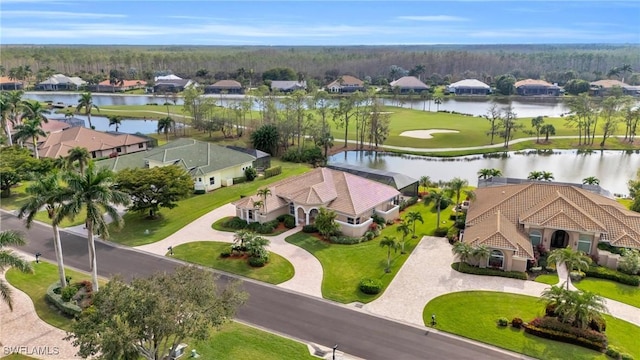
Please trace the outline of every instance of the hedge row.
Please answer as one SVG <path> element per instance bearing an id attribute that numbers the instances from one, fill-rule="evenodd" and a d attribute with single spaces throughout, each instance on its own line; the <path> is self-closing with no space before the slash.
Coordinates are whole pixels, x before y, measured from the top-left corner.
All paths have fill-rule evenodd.
<path id="1" fill-rule="evenodd" d="M 607 347 L 608 342 L 605 335 L 591 330 L 586 330 L 573 327 L 567 324 L 563 324 L 554 318 L 547 317 L 543 318 L 537 318 L 524 326 L 526 332 L 533 335 L 554 340 L 573 344 L 599 351 L 604 351 Z"/>
<path id="2" fill-rule="evenodd" d="M 247 181 L 247 178 L 243 176 L 241 177 L 237 177 L 233 178 L 233 184 L 238 184 L 243 183 Z"/>
<path id="3" fill-rule="evenodd" d="M 79 306 L 70 302 L 64 302 L 61 295 L 56 293 L 54 290 L 59 289 L 60 287 L 59 283 L 57 282 L 49 286 L 46 293 L 46 299 L 63 313 L 66 315 L 73 317 L 77 317 L 81 314 L 82 310 Z"/>
<path id="4" fill-rule="evenodd" d="M 264 177 L 267 178 L 275 176 L 281 174 L 282 170 L 282 167 L 280 166 L 274 166 L 276 167 L 272 167 L 265 170 L 265 174 Z"/>
<path id="5" fill-rule="evenodd" d="M 629 275 L 618 271 L 601 266 L 590 266 L 589 269 L 585 271 L 586 276 L 589 277 L 600 278 L 614 281 L 620 283 L 633 286 L 640 286 L 640 276 Z"/>
<path id="6" fill-rule="evenodd" d="M 519 279 L 523 280 L 527 280 L 529 278 L 525 272 L 509 271 L 505 271 L 489 268 L 483 268 L 472 266 L 466 263 L 455 262 L 451 265 L 453 269 L 463 273 L 492 276 L 498 276 L 502 277 Z M 458 264 L 460 266 L 458 269 Z"/>

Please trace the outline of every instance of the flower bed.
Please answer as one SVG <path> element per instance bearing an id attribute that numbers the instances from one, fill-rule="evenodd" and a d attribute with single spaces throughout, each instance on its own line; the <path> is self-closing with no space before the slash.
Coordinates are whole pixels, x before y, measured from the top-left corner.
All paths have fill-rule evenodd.
<path id="1" fill-rule="evenodd" d="M 479 275 L 496 276 L 525 280 L 529 279 L 528 278 L 527 274 L 523 272 L 511 271 L 504 271 L 496 269 L 488 268 L 483 268 L 472 266 L 466 263 L 455 262 L 451 266 L 453 269 L 463 273 Z"/>

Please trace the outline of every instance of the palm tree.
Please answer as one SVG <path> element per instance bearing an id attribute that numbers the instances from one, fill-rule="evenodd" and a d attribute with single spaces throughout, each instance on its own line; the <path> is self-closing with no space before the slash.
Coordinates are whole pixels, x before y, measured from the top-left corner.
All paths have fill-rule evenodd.
<path id="1" fill-rule="evenodd" d="M 20 209 L 18 217 L 22 219 L 26 216 L 26 227 L 30 228 L 36 214 L 43 208 L 47 211 L 48 216 L 52 223 L 54 245 L 59 275 L 59 281 L 62 288 L 67 285 L 66 281 L 61 241 L 59 231 L 59 225 L 65 214 L 60 211 L 64 202 L 67 200 L 70 194 L 67 189 L 60 186 L 60 178 L 57 172 L 55 172 L 37 179 L 35 183 L 26 188 L 26 193 L 31 196 L 27 201 Z"/>
<path id="2" fill-rule="evenodd" d="M 240 248 L 244 248 L 245 244 L 246 243 L 251 241 L 256 235 L 253 231 L 247 230 L 240 230 L 235 232 L 234 237 L 234 244 Z"/>
<path id="3" fill-rule="evenodd" d="M 24 118 L 37 119 L 44 123 L 48 123 L 48 119 L 44 114 L 50 114 L 50 111 L 39 102 L 37 101 L 22 101 L 20 106 L 22 110 L 22 117 Z"/>
<path id="4" fill-rule="evenodd" d="M 549 142 L 549 136 L 551 135 L 555 135 L 555 127 L 551 124 L 544 124 L 540 129 L 540 131 L 545 134 L 545 142 Z"/>
<path id="5" fill-rule="evenodd" d="M 423 188 L 423 189 L 427 189 L 431 184 L 431 180 L 429 176 L 421 176 L 419 180 L 419 186 Z"/>
<path id="6" fill-rule="evenodd" d="M 487 168 L 483 168 L 478 171 L 478 177 L 484 179 L 486 179 L 494 177 L 498 177 L 502 176 L 502 174 L 501 170 L 493 168 L 489 169 Z"/>
<path id="7" fill-rule="evenodd" d="M 115 131 L 118 132 L 119 128 L 119 127 L 121 124 L 121 117 L 116 115 L 111 115 L 109 116 L 108 117 L 109 123 L 109 127 L 113 125 L 115 125 Z"/>
<path id="8" fill-rule="evenodd" d="M 85 113 L 88 119 L 89 128 L 93 129 L 94 128 L 91 121 L 91 113 L 93 108 L 100 111 L 97 105 L 94 104 L 92 100 L 92 94 L 89 92 L 81 94 L 76 110 L 77 112 L 81 111 L 84 107 Z"/>
<path id="9" fill-rule="evenodd" d="M 4 271 L 6 267 L 14 267 L 24 273 L 34 273 L 31 264 L 9 250 L 3 248 L 7 246 L 21 246 L 26 244 L 21 233 L 11 230 L 0 231 L 0 272 Z M 13 304 L 11 296 L 11 290 L 7 283 L 3 280 L 0 280 L 0 296 L 4 302 L 8 305 L 11 311 L 13 311 Z"/>
<path id="10" fill-rule="evenodd" d="M 585 178 L 582 180 L 582 184 L 593 185 L 599 185 L 600 183 L 599 179 L 598 178 L 594 176 L 590 176 L 590 177 Z"/>
<path id="11" fill-rule="evenodd" d="M 387 266 L 385 270 L 386 274 L 391 272 L 390 266 L 391 258 L 390 259 L 391 253 L 391 249 L 394 249 L 394 251 L 397 251 L 397 245 L 396 240 L 394 237 L 386 236 L 380 241 L 380 247 L 387 247 Z"/>
<path id="12" fill-rule="evenodd" d="M 551 182 L 554 178 L 553 174 L 552 173 L 547 171 L 543 171 L 541 175 L 542 179 L 542 180 Z"/>
<path id="13" fill-rule="evenodd" d="M 264 205 L 264 201 L 260 200 L 256 201 L 255 202 L 254 200 L 253 205 L 256 210 L 262 209 Z"/>
<path id="14" fill-rule="evenodd" d="M 473 256 L 473 247 L 469 244 L 465 242 L 461 241 L 456 241 L 458 242 L 455 242 L 452 248 L 452 252 L 460 258 L 460 262 L 458 265 L 458 270 L 460 270 L 461 263 L 467 263 L 468 259 L 472 256 Z"/>
<path id="15" fill-rule="evenodd" d="M 595 293 L 588 291 L 574 291 L 573 303 L 570 311 L 569 312 L 573 321 L 574 326 L 585 329 L 591 321 L 596 318 L 600 318 L 602 313 L 607 311 L 603 298 Z"/>
<path id="16" fill-rule="evenodd" d="M 72 172 L 65 173 L 63 179 L 68 185 L 71 192 L 70 200 L 64 204 L 61 213 L 68 214 L 72 218 L 78 215 L 83 208 L 86 210 L 85 226 L 87 231 L 87 238 L 89 251 L 90 265 L 92 272 L 92 283 L 94 291 L 98 291 L 97 259 L 96 257 L 94 235 L 100 236 L 107 241 L 109 237 L 108 225 L 103 214 L 105 211 L 115 225 L 120 228 L 123 224 L 123 220 L 114 205 L 129 205 L 130 199 L 126 194 L 113 188 L 115 174 L 107 169 L 96 170 L 94 163 L 90 163 L 84 174 Z"/>
<path id="17" fill-rule="evenodd" d="M 398 226 L 396 229 L 397 232 L 401 232 L 402 234 L 402 239 L 401 246 L 402 244 L 401 253 L 404 254 L 405 252 L 404 248 L 406 236 L 411 232 L 411 230 L 408 224 L 404 221 L 402 221 Z"/>
<path id="18" fill-rule="evenodd" d="M 464 188 L 468 186 L 468 181 L 458 177 L 452 179 L 448 184 L 448 191 L 450 195 L 455 195 L 456 203 L 455 201 L 456 211 L 456 220 L 458 219 L 459 213 L 456 208 L 460 205 L 460 199 L 462 191 L 463 193 Z"/>
<path id="19" fill-rule="evenodd" d="M 428 199 L 432 201 L 435 205 L 437 213 L 437 225 L 436 229 L 440 229 L 440 216 L 442 204 L 448 202 L 449 200 L 446 193 L 442 190 L 440 189 L 436 189 L 432 191 L 431 191 L 429 195 Z"/>
<path id="20" fill-rule="evenodd" d="M 407 219 L 409 224 L 412 224 L 412 237 L 416 239 L 416 222 L 419 221 L 424 225 L 424 221 L 420 212 L 418 211 L 412 211 L 414 212 L 409 212 L 407 215 Z"/>
<path id="21" fill-rule="evenodd" d="M 537 181 L 542 180 L 542 172 L 538 171 L 531 171 L 528 176 L 527 179 L 531 180 L 535 180 Z"/>
<path id="22" fill-rule="evenodd" d="M 541 116 L 537 116 L 531 120 L 531 124 L 536 130 L 537 140 L 536 138 L 536 143 L 539 143 L 539 138 L 541 130 L 541 126 L 542 127 L 544 122 L 544 118 Z"/>
<path id="23" fill-rule="evenodd" d="M 570 247 L 560 249 L 556 249 L 550 252 L 547 261 L 551 263 L 559 264 L 564 263 L 567 269 L 567 273 L 566 286 L 569 290 L 570 276 L 571 272 L 575 270 L 584 271 L 588 269 L 592 261 L 589 257 L 580 252 L 574 250 Z"/>
<path id="24" fill-rule="evenodd" d="M 80 174 L 84 174 L 85 166 L 89 163 L 91 158 L 89 153 L 87 149 L 82 147 L 75 147 L 70 149 L 66 158 L 67 166 L 69 168 L 73 168 L 73 166 L 76 161 L 78 162 L 79 170 Z"/>
<path id="25" fill-rule="evenodd" d="M 491 252 L 489 248 L 484 245 L 479 245 L 481 246 L 477 246 L 472 249 L 472 255 L 473 257 L 478 259 L 481 264 L 485 258 L 486 260 L 490 255 Z"/>
<path id="26" fill-rule="evenodd" d="M 621 81 L 624 82 L 625 78 L 624 76 L 627 72 L 632 74 L 633 70 L 630 64 L 623 64 L 619 69 L 623 76 Z"/>
<path id="27" fill-rule="evenodd" d="M 437 113 L 439 110 L 439 106 L 442 104 L 443 100 L 440 96 L 436 96 L 434 99 L 434 103 L 436 104 L 437 108 Z"/>
<path id="28" fill-rule="evenodd" d="M 160 133 L 161 131 L 164 132 L 166 141 L 168 141 L 168 134 L 174 126 L 174 121 L 171 117 L 167 116 L 158 120 L 157 128 L 157 132 Z"/>
<path id="29" fill-rule="evenodd" d="M 261 197 L 263 202 L 264 210 L 265 214 L 267 211 L 267 196 L 270 196 L 272 193 L 270 189 L 268 188 L 262 188 L 264 189 L 260 189 L 257 191 L 257 195 Z"/>
<path id="30" fill-rule="evenodd" d="M 43 137 L 47 135 L 42 129 L 41 120 L 33 118 L 35 119 L 29 119 L 25 122 L 15 127 L 16 131 L 14 135 L 14 139 L 19 142 L 23 142 L 26 140 L 31 140 L 33 145 L 34 154 L 36 159 L 39 159 L 38 146 L 38 137 L 41 136 Z"/>

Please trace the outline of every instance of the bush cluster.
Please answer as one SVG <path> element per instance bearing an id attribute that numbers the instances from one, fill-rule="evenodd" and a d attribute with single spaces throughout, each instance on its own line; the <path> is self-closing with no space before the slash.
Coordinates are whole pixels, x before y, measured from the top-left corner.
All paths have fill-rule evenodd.
<path id="1" fill-rule="evenodd" d="M 225 227 L 230 228 L 235 230 L 239 230 L 247 228 L 248 222 L 238 217 L 233 217 L 233 218 L 227 221 L 222 225 Z"/>
<path id="2" fill-rule="evenodd" d="M 318 231 L 317 227 L 313 224 L 308 224 L 310 225 L 304 225 L 302 231 L 305 233 L 317 233 Z"/>
<path id="3" fill-rule="evenodd" d="M 504 317 L 502 317 L 498 319 L 497 323 L 499 326 L 506 327 L 509 323 L 508 319 Z"/>
<path id="4" fill-rule="evenodd" d="M 68 316 L 75 317 L 81 314 L 82 310 L 79 306 L 73 303 L 63 301 L 60 294 L 62 291 L 60 288 L 60 284 L 57 282 L 49 286 L 45 297 L 48 302 L 52 304 L 57 308 L 63 313 Z"/>
<path id="5" fill-rule="evenodd" d="M 403 211 L 404 210 L 408 207 L 417 203 L 418 199 L 418 197 L 412 197 L 406 200 L 402 200 L 399 205 L 399 211 Z"/>
<path id="6" fill-rule="evenodd" d="M 286 228 L 291 229 L 295 227 L 296 226 L 295 222 L 295 218 L 293 215 L 287 214 L 282 214 L 277 217 L 277 221 L 282 222 Z"/>
<path id="7" fill-rule="evenodd" d="M 512 327 L 519 329 L 522 328 L 522 327 L 524 323 L 522 319 L 516 317 L 512 319 L 511 323 Z"/>
<path id="8" fill-rule="evenodd" d="M 233 178 L 233 184 L 238 184 L 243 183 L 247 181 L 247 178 L 243 176 L 244 177 L 237 177 Z"/>
<path id="9" fill-rule="evenodd" d="M 446 236 L 450 243 L 458 240 L 459 238 L 460 229 L 454 226 L 455 227 L 450 227 L 447 232 Z"/>
<path id="10" fill-rule="evenodd" d="M 611 345 L 607 347 L 605 354 L 613 359 L 618 360 L 634 360 L 633 356 L 627 353 L 623 353 L 620 349 L 614 346 Z"/>
<path id="11" fill-rule="evenodd" d="M 509 271 L 504 271 L 496 269 L 475 267 L 465 263 L 453 263 L 452 268 L 461 272 L 464 273 L 480 275 L 496 276 L 519 279 L 523 280 L 527 280 L 529 278 L 525 272 Z"/>
<path id="12" fill-rule="evenodd" d="M 640 276 L 628 275 L 605 267 L 593 265 L 588 268 L 585 272 L 586 276 L 589 277 L 600 278 L 614 281 L 620 283 L 633 286 L 640 286 Z"/>
<path id="13" fill-rule="evenodd" d="M 246 180 L 247 181 L 251 182 L 252 181 L 257 177 L 257 173 L 256 169 L 252 167 L 247 167 L 244 172 Z"/>
<path id="14" fill-rule="evenodd" d="M 574 327 L 569 324 L 563 323 L 552 317 L 544 317 L 535 319 L 528 324 L 524 325 L 526 333 L 558 341 L 570 343 L 599 351 L 604 351 L 607 347 L 608 343 L 606 335 L 593 330 Z"/>
<path id="15" fill-rule="evenodd" d="M 263 223 L 255 222 L 249 223 L 246 227 L 246 229 L 253 231 L 260 234 L 269 234 L 274 232 L 275 228 L 279 225 L 278 219 Z"/>
<path id="16" fill-rule="evenodd" d="M 301 151 L 295 148 L 291 148 L 286 152 L 282 155 L 281 159 L 288 162 L 303 163 L 316 164 L 325 160 L 322 151 L 320 147 L 315 146 L 315 147 L 306 148 Z"/>
<path id="17" fill-rule="evenodd" d="M 367 278 L 365 278 L 360 281 L 359 286 L 360 291 L 366 294 L 373 295 L 380 293 L 382 289 L 382 283 L 378 280 Z"/>
<path id="18" fill-rule="evenodd" d="M 276 167 L 272 167 L 265 170 L 265 176 L 263 177 L 267 178 L 272 177 L 278 175 L 282 173 L 282 167 L 280 166 L 274 166 Z"/>
<path id="19" fill-rule="evenodd" d="M 253 257 L 249 257 L 248 262 L 248 264 L 252 267 L 263 267 L 268 261 L 268 256 L 257 256 Z"/>
<path id="20" fill-rule="evenodd" d="M 331 243 L 348 245 L 355 244 L 359 243 L 363 241 L 362 238 L 357 238 L 345 236 L 331 236 L 330 235 L 329 240 Z"/>
<path id="21" fill-rule="evenodd" d="M 447 234 L 449 230 L 449 228 L 445 227 L 437 227 L 434 232 L 434 236 L 439 237 L 445 237 Z"/>

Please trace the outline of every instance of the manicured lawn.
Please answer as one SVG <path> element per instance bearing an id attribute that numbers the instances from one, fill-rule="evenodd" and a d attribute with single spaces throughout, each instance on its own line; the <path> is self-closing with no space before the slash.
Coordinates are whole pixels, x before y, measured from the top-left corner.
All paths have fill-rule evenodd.
<path id="1" fill-rule="evenodd" d="M 41 260 L 39 264 L 32 263 L 35 273 L 33 274 L 25 274 L 14 269 L 9 269 L 6 274 L 6 279 L 10 284 L 26 293 L 30 297 L 34 304 L 37 313 L 40 318 L 46 322 L 58 328 L 65 330 L 70 330 L 71 319 L 61 314 L 50 306 L 45 298 L 46 290 L 50 285 L 58 280 L 58 273 L 56 265 Z M 75 283 L 84 280 L 91 280 L 90 275 L 72 270 L 66 268 L 66 275 L 72 277 L 71 282 Z"/>
<path id="2" fill-rule="evenodd" d="M 331 244 L 320 240 L 312 235 L 301 232 L 288 237 L 286 241 L 292 244 L 299 246 L 313 254 L 322 263 L 324 275 L 322 285 L 322 293 L 324 298 L 344 303 L 348 303 L 356 301 L 366 303 L 376 299 L 379 295 L 368 295 L 361 292 L 358 287 L 360 280 L 364 278 L 380 279 L 385 289 L 402 266 L 423 235 L 432 235 L 436 227 L 436 214 L 431 205 L 425 206 L 421 201 L 405 210 L 401 216 L 405 216 L 408 211 L 420 211 L 425 222 L 424 224 L 417 222 L 416 231 L 418 238 L 412 240 L 409 234 L 405 246 L 406 254 L 401 254 L 400 250 L 392 252 L 391 273 L 385 273 L 387 254 L 387 249 L 379 246 L 380 240 L 386 235 L 401 239 L 400 233 L 396 232 L 397 225 L 388 226 L 382 231 L 381 235 L 370 241 L 352 245 Z M 448 216 L 451 212 L 450 208 L 442 210 L 441 221 L 445 221 L 444 227 L 453 225 Z"/>
<path id="3" fill-rule="evenodd" d="M 615 199 L 626 208 L 629 209 L 631 206 L 633 202 L 633 200 L 631 199 L 627 199 L 617 198 L 619 199 Z"/>
<path id="4" fill-rule="evenodd" d="M 212 228 L 215 230 L 227 232 L 235 232 L 239 230 L 223 226 L 226 222 L 233 218 L 231 215 L 230 217 L 226 217 L 218 220 L 212 224 Z M 288 228 L 284 227 L 283 223 L 279 223 L 278 227 L 276 227 L 272 233 L 264 234 L 260 234 L 260 236 L 264 236 L 266 237 L 279 235 L 289 230 Z"/>
<path id="5" fill-rule="evenodd" d="M 111 241 L 130 246 L 137 246 L 155 242 L 163 239 L 177 231 L 196 219 L 212 210 L 232 201 L 239 199 L 241 195 L 251 195 L 264 186 L 291 176 L 298 175 L 311 169 L 303 164 L 286 163 L 272 160 L 272 166 L 282 165 L 282 174 L 273 177 L 221 188 L 206 194 L 192 196 L 187 199 L 178 202 L 178 206 L 172 209 L 162 209 L 158 218 L 153 220 L 146 219 L 146 214 L 134 213 L 128 213 L 124 215 L 125 225 L 121 231 L 111 228 Z M 144 234 L 147 229 L 149 234 Z"/>
<path id="6" fill-rule="evenodd" d="M 435 298 L 426 305 L 423 314 L 425 325 L 430 326 L 432 314 L 436 314 L 437 325 L 436 329 L 448 332 L 541 359 L 607 359 L 606 355 L 581 347 L 541 338 L 514 329 L 510 326 L 502 328 L 496 325 L 498 318 L 505 317 L 510 320 L 515 317 L 520 317 L 526 322 L 544 313 L 544 305 L 538 298 L 520 295 L 495 292 L 472 291 L 452 293 Z M 605 315 L 607 326 L 606 333 L 610 344 L 622 349 L 636 358 L 640 358 L 640 349 L 637 345 L 637 336 L 640 332 L 640 328 L 624 321 Z"/>
<path id="7" fill-rule="evenodd" d="M 606 279 L 592 278 L 587 277 L 577 282 L 571 282 L 575 287 L 581 290 L 592 292 L 601 296 L 640 308 L 640 287 L 636 287 L 617 283 Z M 535 281 L 551 285 L 559 283 L 557 274 L 546 274 L 536 277 Z"/>
<path id="8" fill-rule="evenodd" d="M 224 324 L 220 331 L 212 331 L 211 336 L 208 341 L 196 342 L 194 346 L 189 348 L 188 353 L 194 347 L 203 359 L 229 360 L 244 359 L 278 360 L 281 359 L 298 359 L 302 360 L 309 359 L 319 359 L 310 355 L 306 345 L 302 343 L 248 326 L 235 322 Z"/>
<path id="9" fill-rule="evenodd" d="M 216 269 L 258 280 L 274 284 L 278 284 L 286 281 L 290 279 L 294 276 L 294 267 L 290 262 L 281 256 L 271 252 L 269 254 L 269 263 L 263 267 L 259 268 L 252 267 L 247 263 L 247 259 L 235 258 L 221 258 L 220 253 L 229 249 L 232 244 L 224 242 L 198 241 L 180 245 L 173 248 L 175 258 Z"/>
<path id="10" fill-rule="evenodd" d="M 72 220 L 68 218 L 64 219 L 59 226 L 63 228 L 84 224 L 86 217 L 86 208 L 83 207 L 78 215 Z M 40 211 L 35 215 L 35 220 L 43 222 L 51 225 L 51 220 L 50 220 L 46 211 Z"/>
<path id="11" fill-rule="evenodd" d="M 25 203 L 29 196 L 26 193 L 26 189 L 31 182 L 25 181 L 16 186 L 11 189 L 11 196 L 6 198 L 0 198 L 0 208 L 7 210 L 18 210 Z"/>

